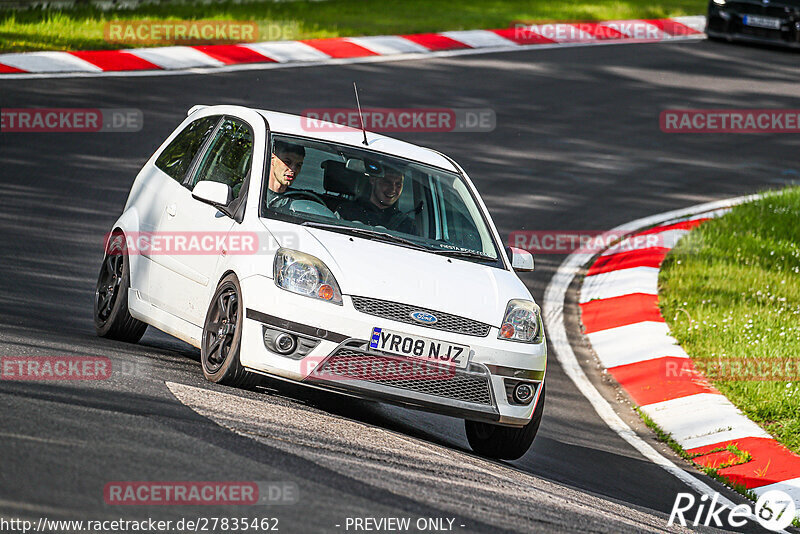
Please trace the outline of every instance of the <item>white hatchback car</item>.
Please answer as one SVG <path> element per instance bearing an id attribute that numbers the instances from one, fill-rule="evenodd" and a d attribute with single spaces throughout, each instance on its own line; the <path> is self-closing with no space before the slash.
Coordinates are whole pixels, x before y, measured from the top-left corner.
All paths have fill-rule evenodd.
<path id="1" fill-rule="evenodd" d="M 147 162 L 134 181 L 124 209 L 108 237 L 95 300 L 95 322 L 98 335 L 137 343 L 149 324 L 200 348 L 203 373 L 211 382 L 250 387 L 266 376 L 463 418 L 470 446 L 479 454 L 504 459 L 520 458 L 530 447 L 542 419 L 545 391 L 546 345 L 539 308 L 514 270 L 533 270 L 533 258 L 527 252 L 505 247 L 471 180 L 455 162 L 441 153 L 380 135 L 281 113 L 231 106 L 196 106 Z"/>

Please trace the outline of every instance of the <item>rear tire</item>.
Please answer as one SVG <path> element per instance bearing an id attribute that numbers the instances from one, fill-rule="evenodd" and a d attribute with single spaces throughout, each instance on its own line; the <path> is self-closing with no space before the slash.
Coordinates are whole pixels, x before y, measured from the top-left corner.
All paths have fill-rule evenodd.
<path id="1" fill-rule="evenodd" d="M 546 389 L 543 381 L 540 396 L 531 421 L 522 428 L 507 427 L 488 423 L 465 420 L 465 428 L 468 441 L 472 449 L 476 454 L 494 459 L 515 460 L 523 456 L 530 448 L 537 434 L 543 415 Z"/>
<path id="2" fill-rule="evenodd" d="M 130 266 L 124 234 L 118 230 L 113 232 L 108 241 L 104 258 L 98 277 L 94 302 L 94 320 L 97 336 L 132 343 L 136 343 L 141 339 L 148 325 L 132 317 L 128 309 L 128 290 L 130 286 Z"/>
<path id="3" fill-rule="evenodd" d="M 201 346 L 201 364 L 204 375 L 209 381 L 234 387 L 249 388 L 261 382 L 260 376 L 245 370 L 239 360 L 243 320 L 242 292 L 237 277 L 232 273 L 222 279 L 210 303 L 204 325 Z"/>

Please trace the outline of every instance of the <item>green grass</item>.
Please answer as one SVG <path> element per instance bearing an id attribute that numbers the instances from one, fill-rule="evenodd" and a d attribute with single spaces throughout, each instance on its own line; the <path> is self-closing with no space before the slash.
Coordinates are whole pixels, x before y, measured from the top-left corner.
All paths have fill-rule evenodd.
<path id="1" fill-rule="evenodd" d="M 262 40 L 273 40 L 279 34 L 281 39 L 292 39 L 430 32 L 510 27 L 515 21 L 595 20 L 649 18 L 704 14 L 707 2 L 700 0 L 583 0 L 571 1 L 491 0 L 334 0 L 317 1 L 299 0 L 291 2 L 262 2 L 235 4 L 228 2 L 208 4 L 166 4 L 146 6 L 128 10 L 104 12 L 96 8 L 87 7 L 53 10 L 0 11 L 0 51 L 61 50 L 126 48 L 131 46 L 105 42 L 103 35 L 104 23 L 113 20 L 205 20 L 205 19 L 258 21 Z"/>
<path id="2" fill-rule="evenodd" d="M 659 276 L 659 299 L 662 313 L 669 325 L 673 335 L 719 390 L 750 418 L 795 452 L 800 453 L 800 187 L 793 187 L 778 193 L 770 193 L 763 199 L 737 207 L 724 216 L 701 225 L 678 243 L 665 260 Z M 729 361 L 742 365 L 738 368 L 728 366 Z"/>

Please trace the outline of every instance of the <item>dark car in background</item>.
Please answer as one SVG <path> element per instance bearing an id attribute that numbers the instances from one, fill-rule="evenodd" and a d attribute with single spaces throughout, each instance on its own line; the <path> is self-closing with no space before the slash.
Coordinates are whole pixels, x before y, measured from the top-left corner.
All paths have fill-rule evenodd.
<path id="1" fill-rule="evenodd" d="M 800 48 L 800 0 L 739 0 L 735 1 L 719 0 L 709 0 L 706 34 L 711 38 L 746 41 L 787 46 Z"/>

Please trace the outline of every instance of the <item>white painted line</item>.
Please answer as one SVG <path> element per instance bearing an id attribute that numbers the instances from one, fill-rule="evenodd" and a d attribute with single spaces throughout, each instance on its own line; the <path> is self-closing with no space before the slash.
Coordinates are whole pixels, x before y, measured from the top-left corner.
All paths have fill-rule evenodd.
<path id="1" fill-rule="evenodd" d="M 244 44 L 240 45 L 248 48 L 280 63 L 297 62 L 306 62 L 330 59 L 330 56 L 311 46 L 301 42 L 295 41 L 286 41 L 284 42 L 268 42 Z"/>
<path id="2" fill-rule="evenodd" d="M 467 45 L 473 48 L 502 47 L 509 48 L 518 47 L 518 44 L 493 32 L 485 30 L 472 30 L 468 31 L 452 31 L 442 32 L 439 34 Z"/>
<path id="3" fill-rule="evenodd" d="M 662 455 L 635 433 L 619 416 L 586 376 L 571 346 L 564 322 L 564 304 L 568 288 L 581 268 L 592 258 L 592 254 L 580 253 L 576 252 L 569 255 L 560 266 L 546 288 L 543 304 L 546 327 L 553 351 L 565 373 L 588 400 L 603 421 L 623 439 L 647 459 L 670 473 L 700 494 L 713 495 L 716 491 L 706 483 L 691 475 Z M 701 212 L 734 205 L 758 198 L 755 196 L 746 196 L 672 211 L 636 220 L 617 227 L 614 231 L 631 231 L 659 224 Z M 732 508 L 734 503 L 722 495 L 719 503 Z"/>
<path id="4" fill-rule="evenodd" d="M 722 394 L 702 393 L 696 395 L 686 396 L 640 407 L 660 428 L 671 435 L 686 450 L 748 437 L 757 437 L 772 438 L 769 434 L 751 421 Z"/>
<path id="5" fill-rule="evenodd" d="M 666 323 L 646 321 L 586 334 L 598 357 L 606 368 L 635 363 L 668 356 L 682 358 L 689 358 L 688 354 L 678 345 L 676 340 L 669 336 L 669 329 Z"/>
<path id="6" fill-rule="evenodd" d="M 32 52 L 29 53 L 3 54 L 0 58 L 0 63 L 12 67 L 27 71 L 48 73 L 67 72 L 89 72 L 94 73 L 103 71 L 99 67 L 66 52 Z"/>
<path id="7" fill-rule="evenodd" d="M 658 295 L 657 289 L 659 269 L 654 267 L 637 267 L 624 269 L 588 276 L 584 279 L 579 302 L 584 303 L 599 299 L 607 299 L 637 293 L 652 295 Z"/>
<path id="8" fill-rule="evenodd" d="M 354 43 L 380 55 L 392 55 L 406 53 L 427 53 L 429 49 L 417 43 L 411 41 L 400 36 L 375 36 L 371 37 L 351 37 L 344 40 Z"/>
<path id="9" fill-rule="evenodd" d="M 687 230 L 669 230 L 655 233 L 642 235 L 635 235 L 622 240 L 602 253 L 601 256 L 606 256 L 623 252 L 627 252 L 636 250 L 641 251 L 650 248 L 673 248 L 682 237 L 690 232 Z"/>
<path id="10" fill-rule="evenodd" d="M 685 220 L 695 220 L 709 218 L 714 218 L 722 216 L 726 214 L 732 210 L 729 208 L 722 208 L 724 209 L 715 210 L 711 212 L 707 213 L 701 214 L 696 215 Z"/>
<path id="11" fill-rule="evenodd" d="M 130 49 L 124 51 L 139 57 L 164 69 L 183 69 L 197 67 L 220 66 L 224 65 L 222 62 L 196 49 L 188 47 L 177 46 L 173 47 L 154 48 L 138 49 Z"/>

